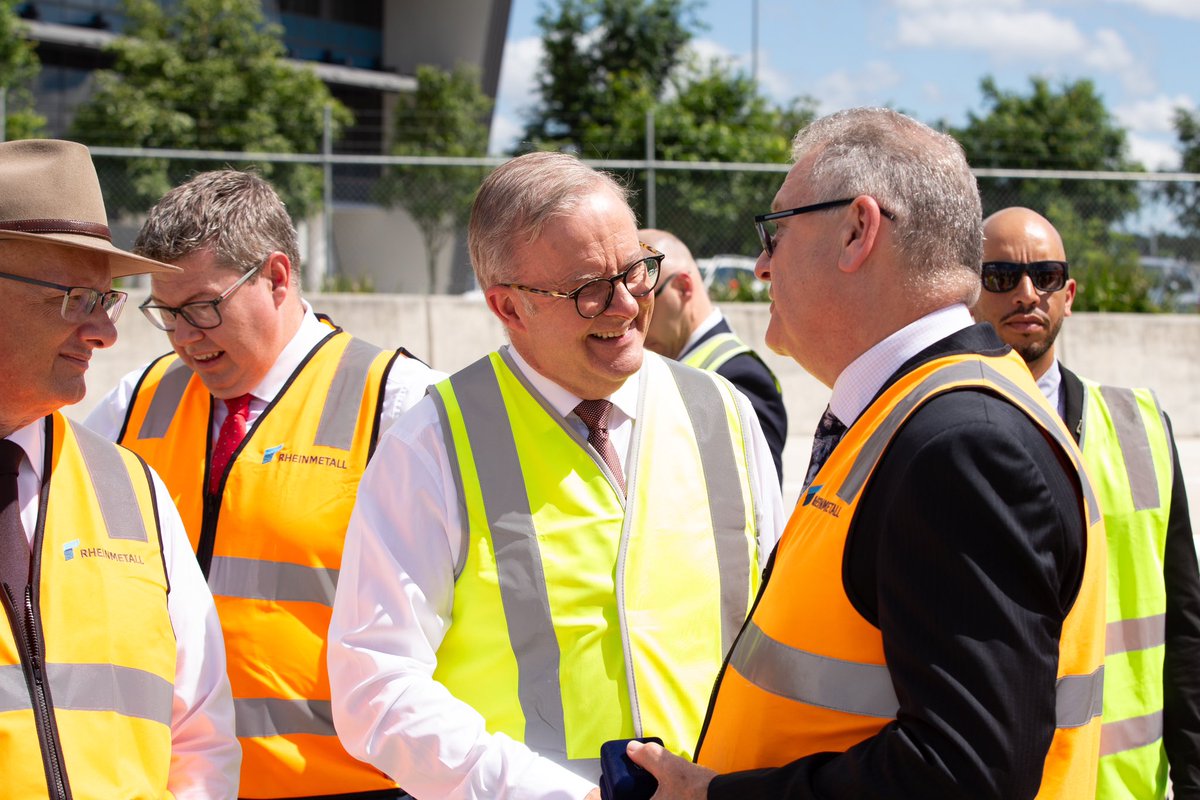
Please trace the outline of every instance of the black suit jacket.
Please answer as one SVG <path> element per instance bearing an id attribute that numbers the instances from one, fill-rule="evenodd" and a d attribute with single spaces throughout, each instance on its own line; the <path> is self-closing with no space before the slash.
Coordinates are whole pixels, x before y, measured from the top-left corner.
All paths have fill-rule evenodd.
<path id="1" fill-rule="evenodd" d="M 749 399 L 759 421 L 776 466 L 777 474 L 782 484 L 782 454 L 787 436 L 787 417 L 781 393 L 777 387 L 775 377 L 766 365 L 757 355 L 746 353 L 731 358 L 717 369 L 716 373 L 730 381 Z M 732 331 L 726 320 L 722 319 L 719 323 L 708 331 L 690 348 L 677 357 L 681 361 L 691 352 L 713 336 Z"/>
<path id="2" fill-rule="evenodd" d="M 1173 455 L 1173 477 L 1164 560 L 1164 579 L 1166 590 L 1166 643 L 1164 673 L 1164 721 L 1163 738 L 1167 753 L 1175 799 L 1180 800 L 1200 798 L 1200 578 L 1185 486 L 1168 418 L 1166 422 Z M 1084 387 L 1078 375 L 1059 364 L 1062 379 L 1060 389 L 1064 407 L 1064 421 L 1078 442 L 1081 436 Z"/>
<path id="3" fill-rule="evenodd" d="M 894 437 L 865 487 L 843 554 L 842 579 L 848 596 L 861 615 L 879 628 L 900 707 L 897 719 L 844 753 L 817 753 L 781 767 L 719 776 L 710 784 L 709 798 L 994 798 L 1008 800 L 1034 797 L 1055 725 L 1055 689 L 1060 627 L 1079 589 L 1085 554 L 1085 534 L 1079 482 L 1035 424 L 1008 402 L 986 391 L 960 390 L 938 395 L 916 411 Z M 989 325 L 982 323 L 945 338 L 909 361 L 887 383 L 938 356 L 967 352 L 994 354 L 1008 350 Z"/>

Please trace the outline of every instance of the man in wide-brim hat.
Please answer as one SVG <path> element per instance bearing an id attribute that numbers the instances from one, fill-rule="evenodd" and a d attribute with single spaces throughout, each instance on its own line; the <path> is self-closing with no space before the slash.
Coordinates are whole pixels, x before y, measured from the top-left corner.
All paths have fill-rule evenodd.
<path id="1" fill-rule="evenodd" d="M 6 320 L 0 331 L 0 532 L 0 721 L 0 768 L 7 796 L 18 797 L 235 797 L 240 759 L 220 629 L 211 596 L 192 555 L 180 518 L 160 480 L 137 456 L 68 421 L 58 410 L 84 397 L 84 378 L 93 349 L 112 346 L 126 294 L 111 288 L 113 277 L 174 269 L 113 246 L 99 184 L 87 147 L 66 141 L 30 140 L 0 144 L 0 277 Z"/>

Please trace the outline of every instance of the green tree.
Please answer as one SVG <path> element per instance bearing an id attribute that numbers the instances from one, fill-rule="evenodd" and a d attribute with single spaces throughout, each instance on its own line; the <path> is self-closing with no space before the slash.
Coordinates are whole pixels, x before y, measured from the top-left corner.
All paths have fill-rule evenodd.
<path id="1" fill-rule="evenodd" d="M 1090 80 L 1083 79 L 1054 88 L 1045 78 L 1031 77 L 1031 92 L 1027 95 L 1000 90 L 993 78 L 987 77 L 980 83 L 986 114 L 969 113 L 967 126 L 949 131 L 961 142 L 972 167 L 1057 170 L 1142 171 L 1142 166 L 1127 157 L 1126 131 L 1116 124 Z M 1109 224 L 1138 209 L 1140 200 L 1135 182 L 1008 178 L 992 178 L 980 182 L 985 215 L 1010 205 L 1024 205 L 1044 213 L 1054 201 L 1067 201 L 1081 219 L 1097 218 Z"/>
<path id="2" fill-rule="evenodd" d="M 11 140 L 35 137 L 42 133 L 46 120 L 35 112 L 31 89 L 32 84 L 40 69 L 40 63 L 36 55 L 34 43 L 25 35 L 14 13 L 15 0 L 0 0 L 0 90 L 4 90 L 5 100 L 4 138 Z"/>
<path id="3" fill-rule="evenodd" d="M 482 91 L 479 71 L 475 66 L 461 65 L 451 72 L 424 65 L 417 68 L 417 92 L 402 97 L 395 111 L 392 154 L 408 156 L 479 157 L 487 153 L 492 100 Z M 466 227 L 474 194 L 488 171 L 484 166 L 388 166 L 374 190 L 375 199 L 383 205 L 404 207 L 416 223 L 424 239 L 430 292 L 435 290 L 436 266 L 441 254 Z"/>
<path id="4" fill-rule="evenodd" d="M 96 92 L 77 111 L 72 135 L 92 145 L 223 150 L 240 152 L 317 153 L 321 151 L 325 105 L 332 105 L 335 135 L 354 118 L 312 71 L 286 62 L 281 28 L 265 21 L 259 0 L 184 0 L 166 5 L 146 0 L 125 0 L 126 32 L 109 46 L 115 61 L 113 69 L 96 73 Z M 221 162 L 142 158 L 98 161 L 110 210 L 141 211 L 195 172 L 225 166 Z M 276 187 L 295 219 L 307 216 L 320 203 L 322 175 L 317 165 L 271 162 L 259 163 L 248 161 L 234 166 L 254 166 Z"/>
<path id="5" fill-rule="evenodd" d="M 1170 205 L 1177 211 L 1179 225 L 1194 237 L 1200 237 L 1200 183 L 1171 183 L 1166 186 L 1163 192 Z M 1181 153 L 1181 168 L 1183 172 L 1200 173 L 1200 113 L 1179 108 L 1175 110 L 1174 123 Z"/>
<path id="6" fill-rule="evenodd" d="M 1077 292 L 1073 307 L 1074 311 L 1140 312 L 1161 311 L 1151 298 L 1152 280 L 1140 266 L 1136 236 L 1114 232 L 1101 219 L 1081 217 L 1069 201 L 1060 198 L 1052 201 L 1045 214 L 1061 235 L 1070 266 L 1070 274 L 1077 282 Z"/>

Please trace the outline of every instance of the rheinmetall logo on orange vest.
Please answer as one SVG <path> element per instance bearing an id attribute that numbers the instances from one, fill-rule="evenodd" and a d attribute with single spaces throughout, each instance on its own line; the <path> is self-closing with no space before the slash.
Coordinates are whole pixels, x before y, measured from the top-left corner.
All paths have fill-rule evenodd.
<path id="1" fill-rule="evenodd" d="M 816 509 L 828 514 L 836 518 L 840 517 L 840 513 L 842 506 L 823 497 L 816 496 L 825 485 L 814 485 L 807 488 L 802 505 L 806 507 L 810 505 Z"/>

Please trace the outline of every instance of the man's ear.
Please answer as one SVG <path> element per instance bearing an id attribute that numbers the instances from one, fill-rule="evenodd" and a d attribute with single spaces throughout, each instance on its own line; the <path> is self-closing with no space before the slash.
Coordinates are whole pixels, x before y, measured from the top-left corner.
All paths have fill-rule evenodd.
<path id="1" fill-rule="evenodd" d="M 666 287 L 668 291 L 676 287 L 682 301 L 690 300 L 696 290 L 696 286 L 692 274 L 688 272 L 680 272 L 673 280 L 671 286 Z"/>
<path id="2" fill-rule="evenodd" d="M 274 251 L 269 255 L 263 271 L 269 282 L 269 286 L 276 306 L 281 306 L 291 289 L 292 266 L 287 255 L 279 251 Z"/>
<path id="3" fill-rule="evenodd" d="M 884 218 L 875 199 L 866 195 L 859 195 L 850 206 L 842 232 L 841 249 L 838 261 L 839 270 L 849 273 L 857 271 L 866 261 L 874 250 Z"/>
<path id="4" fill-rule="evenodd" d="M 1077 289 L 1077 284 L 1075 279 L 1068 279 L 1064 288 L 1064 317 L 1072 315 L 1072 308 Z"/>
<path id="5" fill-rule="evenodd" d="M 496 285 L 485 290 L 484 295 L 488 307 L 507 329 L 522 331 L 526 328 L 525 319 L 528 311 L 517 295 L 518 290 L 508 287 Z"/>

